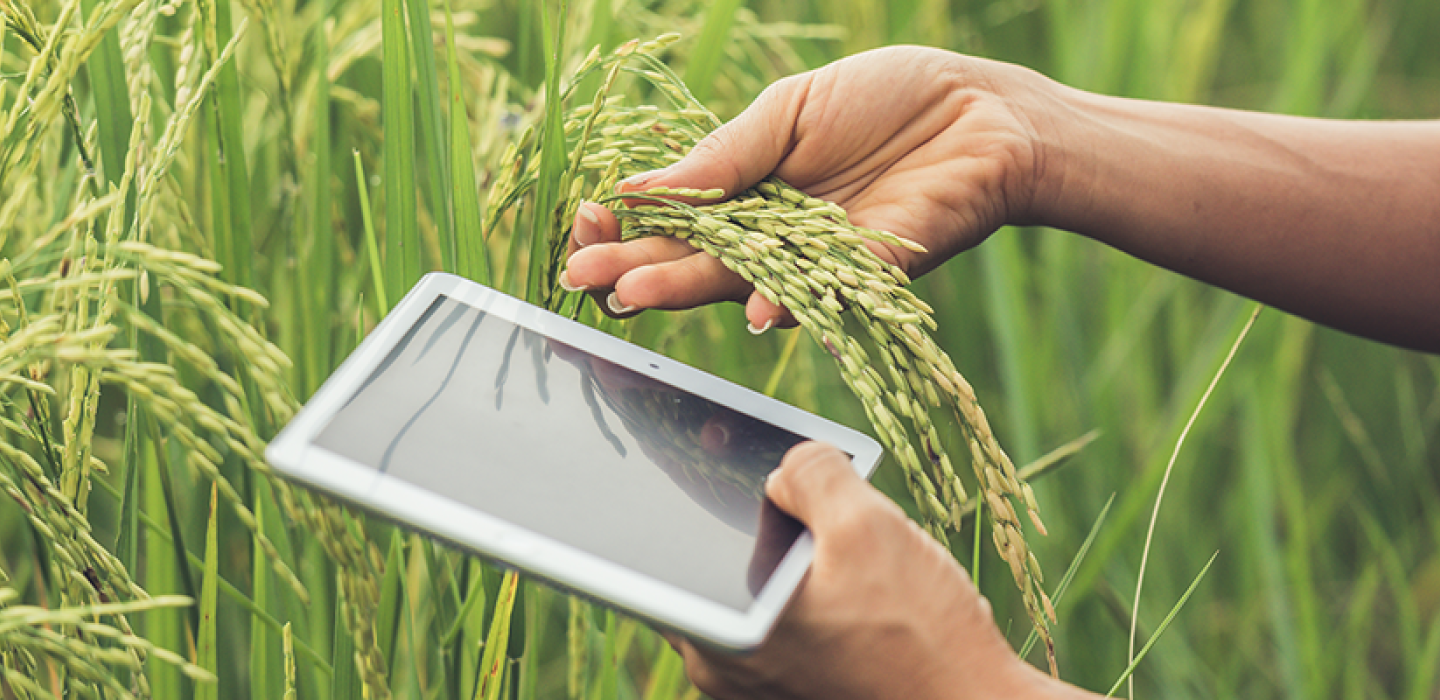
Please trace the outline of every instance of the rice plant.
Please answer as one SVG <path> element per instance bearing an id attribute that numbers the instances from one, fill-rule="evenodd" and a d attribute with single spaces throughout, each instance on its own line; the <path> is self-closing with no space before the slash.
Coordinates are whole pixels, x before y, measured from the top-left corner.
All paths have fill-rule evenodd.
<path id="1" fill-rule="evenodd" d="M 611 199 L 630 235 L 683 235 L 718 254 L 796 311 L 815 343 L 746 335 L 733 307 L 612 321 L 556 285 L 566 226 L 579 198 L 606 199 L 623 173 L 670 160 L 776 78 L 885 41 L 928 43 L 1026 63 L 1085 89 L 1332 116 L 1433 116 L 1440 108 L 1428 31 L 1440 18 L 1428 3 L 1137 3 L 758 0 L 754 2 L 355 2 L 127 0 L 0 0 L 0 490 L 0 575 L 0 689 L 12 697 L 693 697 L 679 658 L 649 629 L 272 479 L 259 455 L 268 439 L 424 269 L 453 270 L 854 426 L 870 426 L 899 453 L 875 482 L 935 530 L 971 568 L 1017 643 L 1044 607 L 1038 565 L 1065 572 L 1053 640 L 1066 679 L 1103 692 L 1125 671 L 1127 633 L 1170 626 L 1134 671 L 1138 695 L 1431 697 L 1440 665 L 1440 621 L 1435 603 L 1440 362 L 1358 341 L 1272 314 L 1262 315 L 1178 453 L 1134 620 L 1130 613 L 1144 525 L 1181 428 L 1249 313 L 1239 301 L 1052 232 L 1008 231 L 914 284 L 864 262 L 843 214 L 778 183 L 695 209 Z M 955 445 L 967 457 L 974 437 L 987 525 L 925 445 Z M 1041 479 L 1021 466 L 1097 427 L 1103 435 Z M 1051 535 L 1024 543 L 1016 511 L 1039 498 Z M 805 290 L 768 283 L 767 261 L 801 270 Z M 871 376 L 845 360 L 884 354 L 896 361 Z M 868 415 L 850 391 L 885 397 L 887 416 Z M 1008 565 L 995 567 L 979 545 L 987 528 Z M 983 421 L 961 409 L 971 390 L 990 410 Z"/>

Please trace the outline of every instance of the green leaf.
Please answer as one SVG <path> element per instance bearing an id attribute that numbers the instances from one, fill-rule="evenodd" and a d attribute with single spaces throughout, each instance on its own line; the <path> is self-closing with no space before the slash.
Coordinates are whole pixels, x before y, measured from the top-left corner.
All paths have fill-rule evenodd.
<path id="1" fill-rule="evenodd" d="M 416 126 L 421 155 L 427 171 L 431 216 L 438 231 L 440 255 L 439 268 L 454 273 L 456 261 L 456 238 L 451 205 L 451 178 L 444 143 L 446 132 L 442 119 L 441 102 L 436 67 L 432 25 L 428 0 L 406 0 L 409 13 L 410 43 L 413 53 L 415 72 L 415 88 L 418 93 L 419 120 Z"/>
<path id="2" fill-rule="evenodd" d="M 684 80 L 696 98 L 703 103 L 709 98 L 711 87 L 722 63 L 737 10 L 742 4 L 742 0 L 716 0 L 709 5 L 701 32 L 691 53 Z"/>
<path id="3" fill-rule="evenodd" d="M 371 278 L 377 311 L 377 318 L 383 318 L 388 312 L 388 305 L 385 282 L 386 274 L 382 269 L 382 260 L 375 231 L 363 165 L 359 152 L 354 151 L 354 159 L 358 193 L 367 253 L 370 263 Z M 361 328 L 357 327 L 356 345 L 362 339 L 359 335 Z"/>
<path id="4" fill-rule="evenodd" d="M 221 575 L 218 579 L 218 591 L 275 633 L 281 632 L 284 626 L 266 610 L 256 605 L 254 601 Z M 146 511 L 137 513 L 140 523 L 144 525 L 148 534 L 147 547 L 162 550 L 168 547 L 173 547 L 174 541 L 170 533 Z M 179 584 L 157 588 L 153 582 L 166 578 L 153 572 L 162 571 L 166 565 L 172 566 L 175 560 L 167 557 L 146 558 L 146 584 L 153 590 L 171 590 L 178 588 Z M 296 638 L 294 643 L 297 651 L 308 661 L 314 663 L 318 672 L 326 676 L 333 673 L 329 663 L 302 639 Z M 164 509 L 163 495 L 157 491 L 152 494 L 147 487 L 141 491 L 146 498 L 146 510 Z M 204 568 L 204 561 L 197 555 L 187 550 L 183 554 L 189 567 Z M 101 488 L 100 492 L 119 498 L 121 494 L 101 478 L 92 482 Z M 165 648 L 180 648 L 181 643 L 162 644 L 156 643 Z M 147 617 L 152 617 L 170 611 L 163 607 Z M 291 590 L 286 586 L 280 590 Z"/>
<path id="5" fill-rule="evenodd" d="M 603 700 L 619 697 L 619 672 L 621 664 L 626 657 L 637 628 L 636 620 L 619 616 L 612 610 L 606 609 L 605 617 L 604 643 L 599 674 L 592 697 L 596 700 Z"/>
<path id="6" fill-rule="evenodd" d="M 163 480 L 167 477 L 164 466 L 159 457 L 159 449 L 146 429 L 149 419 L 139 407 L 128 415 L 142 435 L 137 441 L 138 461 L 135 468 L 142 471 L 141 484 L 142 511 L 136 514 L 143 520 L 150 512 L 166 518 L 170 528 L 169 534 L 158 523 L 145 534 L 136 534 L 145 540 L 144 549 L 150 555 L 143 558 L 143 586 L 152 595 L 178 593 L 194 598 L 195 590 L 187 577 L 189 569 L 181 546 L 175 546 L 175 535 L 182 532 L 177 518 L 171 515 L 170 499 Z M 182 633 L 194 612 L 194 607 L 186 611 L 163 609 L 148 614 L 143 621 L 146 639 L 168 650 L 186 648 L 188 635 Z M 161 664 L 148 671 L 154 697 L 184 697 L 184 680 L 179 671 L 170 665 Z M 103 485 L 103 479 L 94 481 Z"/>
<path id="7" fill-rule="evenodd" d="M 352 634 L 343 623 L 345 602 L 343 592 L 337 590 L 334 615 L 334 636 L 332 645 L 331 664 L 334 671 L 332 679 L 330 696 L 331 700 L 351 700 L 362 697 L 363 687 L 355 661 L 355 648 Z"/>
<path id="8" fill-rule="evenodd" d="M 330 82 L 326 68 L 330 55 L 324 29 L 330 3 L 326 0 L 311 31 L 309 43 L 314 56 L 315 87 L 312 106 L 313 132 L 311 139 L 311 160 L 307 167 L 307 188 L 310 211 L 309 245 L 304 248 L 298 272 L 306 278 L 301 287 L 304 298 L 300 305 L 304 326 L 311 331 L 304 336 L 304 381 L 301 397 L 310 397 L 332 368 L 334 354 L 331 308 L 337 289 L 335 277 L 336 237 L 332 222 L 331 187 L 332 182 Z"/>
<path id="9" fill-rule="evenodd" d="M 236 283 L 246 287 L 253 287 L 252 262 L 253 257 L 251 199 L 245 156 L 243 132 L 245 116 L 236 61 L 231 60 L 222 65 L 216 80 L 214 100 L 210 102 L 218 108 L 211 114 L 218 119 L 217 130 L 219 149 L 214 167 L 220 174 L 220 182 L 211 185 L 225 188 L 224 201 L 230 238 L 231 259 L 226 269 Z M 215 30 L 222 44 L 232 37 L 230 2 L 214 2 Z"/>
<path id="10" fill-rule="evenodd" d="M 208 520 L 202 586 L 199 608 L 199 625 L 196 644 L 197 650 L 197 665 L 218 677 L 216 642 L 217 638 L 216 619 L 219 548 L 217 534 L 217 515 L 218 487 L 212 483 L 210 503 L 210 515 Z M 198 682 L 193 696 L 195 700 L 216 700 L 219 696 L 217 683 Z"/>
<path id="11" fill-rule="evenodd" d="M 683 658 L 667 644 L 659 644 L 656 656 L 650 664 L 650 675 L 642 700 L 666 700 L 677 697 L 684 686 L 685 679 Z"/>
<path id="12" fill-rule="evenodd" d="M 181 586 L 182 593 L 193 599 L 200 599 L 187 560 L 188 551 L 184 542 L 184 530 L 180 517 L 177 497 L 168 465 L 164 455 L 166 444 L 160 439 L 158 428 L 153 419 L 147 415 L 147 426 L 150 437 L 149 441 L 154 453 L 156 482 L 159 486 L 168 520 L 170 543 L 175 564 L 174 572 Z M 189 620 L 189 630 L 193 633 L 199 626 L 198 614 L 192 608 Z"/>
<path id="13" fill-rule="evenodd" d="M 251 624 L 249 663 L 250 682 L 253 688 L 258 688 L 265 697 L 279 697 L 284 693 L 283 679 L 283 668 L 272 663 L 271 655 L 280 649 L 279 640 L 261 624 Z M 268 610 L 272 604 L 272 590 L 271 573 L 264 552 L 260 547 L 258 537 L 266 531 L 266 521 L 269 508 L 268 499 L 257 495 L 252 506 L 256 524 L 252 545 L 251 599 L 259 610 Z M 207 574 L 209 556 L 207 551 Z"/>
<path id="14" fill-rule="evenodd" d="M 499 696 L 505 670 L 507 657 L 505 653 L 506 643 L 510 636 L 510 624 L 518 589 L 518 573 L 512 570 L 505 573 L 495 605 L 494 612 L 485 644 L 481 664 L 481 680 L 476 696 L 488 700 L 496 700 Z"/>
<path id="15" fill-rule="evenodd" d="M 446 19 L 447 66 L 450 102 L 450 170 L 454 182 L 455 236 L 458 246 L 455 272 L 486 285 L 491 285 L 488 253 L 483 235 L 484 228 L 479 206 L 478 188 L 474 168 L 468 118 L 462 92 L 451 10 L 448 0 L 445 5 Z"/>
<path id="16" fill-rule="evenodd" d="M 1068 567 L 1051 596 L 1053 605 L 1058 607 L 1065 594 L 1072 579 L 1088 553 L 1107 516 L 1115 498 L 1113 493 L 1107 500 L 1091 527 L 1085 539 L 1072 559 Z M 1038 632 L 1032 629 L 1019 653 L 1020 658 L 1025 658 L 1038 640 Z"/>
<path id="17" fill-rule="evenodd" d="M 1113 696 L 1119 688 L 1133 673 L 1136 668 L 1183 607 L 1206 574 L 1220 552 L 1216 551 L 1193 580 L 1190 585 L 1132 661 L 1107 693 L 1107 697 Z"/>
<path id="18" fill-rule="evenodd" d="M 397 301 L 420 276 L 420 247 L 414 166 L 415 137 L 412 121 L 413 102 L 411 88 L 410 50 L 406 32 L 403 0 L 382 0 L 383 88 L 384 183 L 386 223 L 383 243 L 386 297 Z"/>
<path id="19" fill-rule="evenodd" d="M 118 33 L 113 31 L 105 34 L 87 62 L 91 86 L 94 92 L 95 109 L 104 181 L 118 186 L 125 164 L 125 156 L 128 150 L 132 117 Z M 99 0 L 82 0 L 84 14 L 91 15 Z"/>
<path id="20" fill-rule="evenodd" d="M 392 529 L 384 573 L 381 583 L 379 600 L 377 604 L 376 641 L 385 659 L 385 668 L 392 671 L 396 668 L 395 655 L 404 595 L 403 586 L 404 560 L 404 548 L 399 529 Z"/>
<path id="21" fill-rule="evenodd" d="M 547 306 L 553 281 L 546 278 L 545 272 L 559 233 L 555 228 L 555 211 L 565 194 L 559 189 L 569 184 L 561 181 L 567 167 L 563 128 L 560 80 L 561 58 L 559 54 L 564 44 L 564 21 L 553 21 L 543 7 L 541 13 L 546 73 L 544 122 L 541 129 L 540 160 L 534 205 L 531 214 L 530 256 L 526 284 L 526 300 Z M 565 18 L 567 4 L 562 1 L 559 11 L 559 18 Z"/>

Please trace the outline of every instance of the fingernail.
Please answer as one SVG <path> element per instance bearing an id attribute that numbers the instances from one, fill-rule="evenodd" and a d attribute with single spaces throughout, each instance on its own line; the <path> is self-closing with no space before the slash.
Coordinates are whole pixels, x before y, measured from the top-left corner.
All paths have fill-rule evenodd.
<path id="1" fill-rule="evenodd" d="M 588 203 L 582 203 L 579 207 L 578 212 L 580 216 L 590 223 L 598 225 L 599 221 L 598 217 L 590 208 Z"/>
<path id="2" fill-rule="evenodd" d="M 751 323 L 747 322 L 747 330 L 753 335 L 759 336 L 769 330 L 774 324 L 774 320 L 772 317 L 771 319 L 767 319 L 764 325 L 758 328 Z"/>
<path id="3" fill-rule="evenodd" d="M 606 299 L 606 304 L 612 313 L 619 315 L 630 313 L 637 308 L 633 306 L 624 305 L 619 301 L 617 292 L 611 292 Z"/>
<path id="4" fill-rule="evenodd" d="M 572 237 L 577 245 L 582 248 L 599 241 L 599 220 L 597 215 L 589 209 L 589 203 L 582 203 L 577 210 L 578 217 L 574 224 L 572 231 Z"/>
<path id="5" fill-rule="evenodd" d="M 647 171 L 633 175 L 622 180 L 620 184 L 636 187 L 641 186 L 655 179 L 670 169 L 670 167 Z"/>
<path id="6" fill-rule="evenodd" d="M 559 284 L 566 292 L 582 292 L 588 289 L 588 286 L 584 285 L 573 285 L 568 278 L 568 269 L 561 272 L 558 279 Z"/>

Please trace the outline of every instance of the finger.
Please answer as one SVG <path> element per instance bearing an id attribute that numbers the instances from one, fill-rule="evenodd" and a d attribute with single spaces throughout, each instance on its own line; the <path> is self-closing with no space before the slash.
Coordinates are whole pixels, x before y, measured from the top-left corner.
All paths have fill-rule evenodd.
<path id="1" fill-rule="evenodd" d="M 621 230 L 619 220 L 612 211 L 600 204 L 586 201 L 579 205 L 573 225 L 568 253 L 572 253 L 588 245 L 604 242 L 615 242 L 621 240 Z"/>
<path id="2" fill-rule="evenodd" d="M 771 173 L 792 148 L 796 122 L 811 78 L 808 73 L 778 81 L 766 89 L 742 113 L 701 140 L 682 160 L 663 169 L 632 176 L 621 183 L 620 191 L 633 191 L 663 186 L 723 190 L 727 197 L 747 189 Z"/>
<path id="3" fill-rule="evenodd" d="M 828 444 L 817 442 L 806 442 L 793 447 L 766 481 L 766 493 L 780 508 L 807 525 L 818 536 L 825 531 L 830 523 L 854 511 L 879 494 L 854 471 L 851 461 L 843 452 Z"/>
<path id="4" fill-rule="evenodd" d="M 689 308 L 719 301 L 744 299 L 751 291 L 751 286 L 714 258 L 698 252 L 681 240 L 659 237 L 586 247 L 571 257 L 565 276 L 571 290 L 614 290 L 605 300 L 606 312 L 621 315 L 648 308 L 675 309 Z"/>
<path id="5" fill-rule="evenodd" d="M 686 257 L 636 267 L 623 274 L 615 284 L 617 301 L 628 307 L 667 309 L 686 309 L 721 301 L 742 301 L 751 294 L 754 287 L 713 257 L 697 252 Z"/>
<path id="6" fill-rule="evenodd" d="M 621 277 L 638 268 L 682 259 L 697 254 L 696 250 L 682 240 L 665 237 L 648 237 L 621 242 L 598 243 L 578 250 L 568 259 L 565 274 L 572 291 L 582 291 L 594 289 L 607 290 L 614 289 Z"/>
<path id="7" fill-rule="evenodd" d="M 748 323 L 748 330 L 755 335 L 759 335 L 773 327 L 792 328 L 799 325 L 787 309 L 767 299 L 761 294 L 753 291 L 746 302 L 746 315 Z"/>
<path id="8" fill-rule="evenodd" d="M 572 227 L 570 239 L 567 243 L 567 259 L 586 246 L 609 242 L 617 242 L 621 240 L 620 223 L 613 213 L 602 205 L 592 202 L 582 202 L 578 208 Z M 560 286 L 567 291 L 574 292 L 585 291 L 593 285 L 583 281 L 577 282 L 572 279 L 567 268 L 560 273 L 558 281 Z M 598 304 L 604 309 L 605 294 L 592 294 Z"/>
<path id="9" fill-rule="evenodd" d="M 747 569 L 746 583 L 752 594 L 758 595 L 763 587 L 768 583 L 783 557 L 788 553 L 803 528 L 794 518 L 785 513 L 768 498 L 761 501 L 756 540 Z"/>

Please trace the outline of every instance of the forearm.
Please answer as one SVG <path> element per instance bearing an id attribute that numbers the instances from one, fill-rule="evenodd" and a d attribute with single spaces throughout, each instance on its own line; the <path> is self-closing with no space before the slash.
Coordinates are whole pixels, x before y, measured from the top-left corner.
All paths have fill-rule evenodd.
<path id="1" fill-rule="evenodd" d="M 1336 328 L 1413 348 L 1440 351 L 1440 122 L 1341 122 L 1104 97 L 1062 88 L 1045 165 L 1048 186 L 1037 192 L 1035 217 L 1039 223 L 1075 231 L 1154 263 Z"/>

